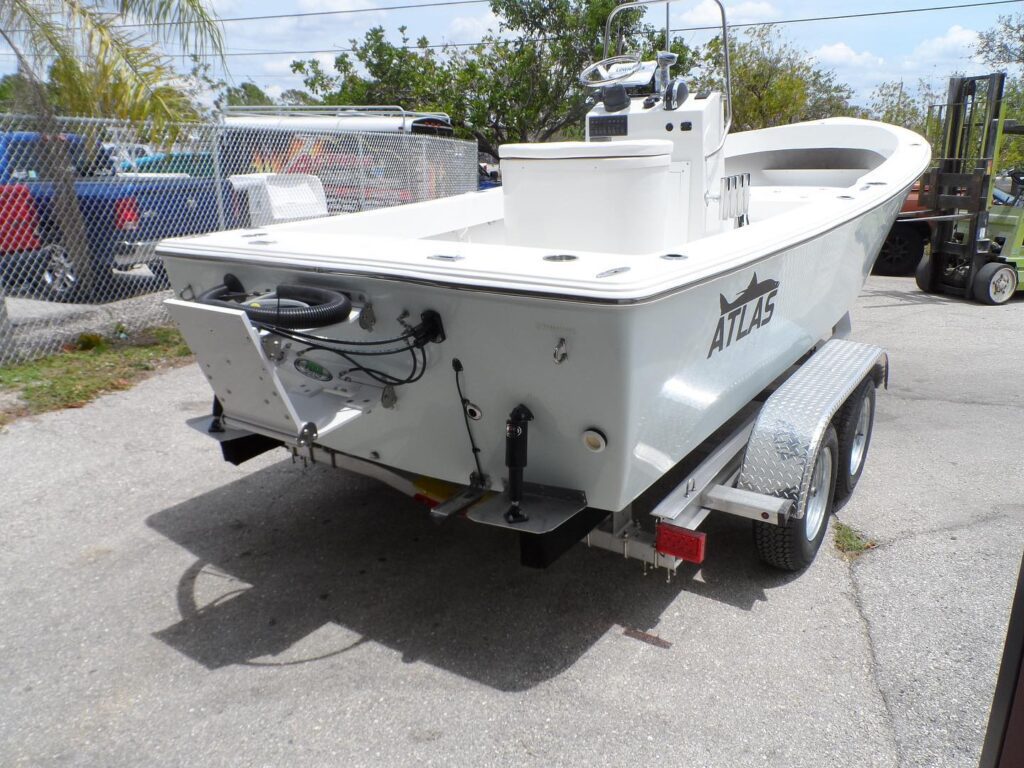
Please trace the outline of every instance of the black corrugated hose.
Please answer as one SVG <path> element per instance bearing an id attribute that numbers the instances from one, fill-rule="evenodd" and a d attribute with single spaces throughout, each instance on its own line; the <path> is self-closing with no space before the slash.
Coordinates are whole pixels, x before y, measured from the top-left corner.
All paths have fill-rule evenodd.
<path id="1" fill-rule="evenodd" d="M 343 294 L 329 290 L 310 286 L 290 285 L 279 285 L 275 292 L 278 299 L 299 301 L 310 305 L 306 307 L 282 307 L 272 299 L 266 300 L 259 306 L 244 302 L 225 300 L 229 296 L 238 294 L 226 282 L 199 296 L 199 302 L 235 309 L 242 309 L 252 321 L 290 329 L 314 328 L 332 325 L 346 320 L 351 312 L 351 300 Z"/>

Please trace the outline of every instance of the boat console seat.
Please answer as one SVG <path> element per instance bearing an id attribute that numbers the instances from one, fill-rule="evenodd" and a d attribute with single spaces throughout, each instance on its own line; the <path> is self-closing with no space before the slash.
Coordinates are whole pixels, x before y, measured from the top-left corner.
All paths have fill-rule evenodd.
<path id="1" fill-rule="evenodd" d="M 669 169 L 673 144 L 665 139 L 608 142 L 569 142 L 509 144 L 500 147 L 503 184 L 505 229 L 508 244 L 553 249 L 589 250 L 629 254 L 649 253 L 666 247 L 668 212 L 677 199 L 670 187 Z"/>

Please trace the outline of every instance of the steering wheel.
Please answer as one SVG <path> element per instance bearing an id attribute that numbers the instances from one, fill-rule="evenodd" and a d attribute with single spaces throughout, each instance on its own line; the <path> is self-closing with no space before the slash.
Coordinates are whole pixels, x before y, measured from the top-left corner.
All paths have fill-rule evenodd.
<path id="1" fill-rule="evenodd" d="M 589 65 L 580 73 L 579 80 L 584 87 L 595 88 L 610 84 L 616 83 L 629 78 L 642 68 L 641 59 L 637 55 L 627 54 L 619 55 L 603 59 Z M 633 64 L 626 71 L 613 75 L 609 72 L 608 68 L 620 64 Z M 592 77 L 596 72 L 597 78 Z"/>

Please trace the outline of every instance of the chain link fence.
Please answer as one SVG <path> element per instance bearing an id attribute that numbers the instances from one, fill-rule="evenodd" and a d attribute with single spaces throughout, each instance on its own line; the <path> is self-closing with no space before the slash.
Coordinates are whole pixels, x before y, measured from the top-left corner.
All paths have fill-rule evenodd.
<path id="1" fill-rule="evenodd" d="M 18 115 L 0 115 L 0 364 L 53 353 L 85 333 L 129 332 L 169 322 L 161 302 L 171 293 L 155 247 L 160 239 L 244 227 L 253 227 L 421 201 L 472 191 L 478 184 L 477 148 L 473 143 L 440 136 L 395 131 L 315 130 L 283 118 L 272 125 L 210 123 L 172 125 L 158 134 L 147 127 L 109 120 L 58 117 L 54 122 Z"/>

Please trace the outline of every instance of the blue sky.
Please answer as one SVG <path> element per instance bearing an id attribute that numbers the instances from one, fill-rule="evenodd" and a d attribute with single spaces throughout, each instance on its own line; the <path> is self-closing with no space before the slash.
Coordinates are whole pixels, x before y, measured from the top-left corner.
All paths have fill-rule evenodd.
<path id="1" fill-rule="evenodd" d="M 787 38 L 855 88 L 858 102 L 865 103 L 873 87 L 883 80 L 902 79 L 911 87 L 922 77 L 941 87 L 952 71 L 980 72 L 984 67 L 972 59 L 978 32 L 994 26 L 999 15 L 1024 11 L 1024 1 L 1012 4 L 861 19 L 808 22 L 781 26 Z M 434 42 L 465 42 L 477 40 L 495 22 L 486 4 L 382 11 L 284 21 L 228 23 L 225 27 L 230 51 L 302 50 L 348 46 L 349 39 L 380 23 L 390 32 L 405 24 L 414 39 L 422 34 Z M 869 0 L 862 2 L 835 0 L 725 0 L 730 22 L 769 21 L 954 4 L 956 0 Z M 318 11 L 351 8 L 370 9 L 404 2 L 393 0 L 297 0 L 291 4 L 262 0 L 215 0 L 215 7 L 222 17 L 294 11 Z M 251 80 L 273 93 L 301 84 L 287 69 L 292 56 L 263 55 L 228 58 L 230 73 L 235 80 Z M 673 26 L 698 26 L 717 21 L 717 7 L 709 0 L 674 3 L 672 12 Z M 691 33 L 687 38 L 697 43 L 707 39 L 708 33 Z M 652 21 L 665 18 L 662 6 L 650 11 Z M 323 53 L 317 57 L 328 64 L 334 57 Z"/>
<path id="2" fill-rule="evenodd" d="M 241 16 L 352 9 L 366 12 L 298 19 L 225 23 L 227 50 L 232 55 L 227 59 L 230 78 L 236 82 L 251 80 L 273 95 L 291 87 L 300 87 L 302 82 L 288 71 L 292 59 L 313 57 L 263 52 L 348 47 L 348 41 L 375 25 L 383 25 L 396 40 L 398 26 L 406 25 L 413 40 L 423 34 L 433 42 L 473 42 L 495 23 L 486 3 L 417 9 L 379 10 L 380 6 L 425 2 L 429 0 L 247 0 L 211 0 L 211 5 L 222 18 Z M 1011 4 L 860 19 L 820 21 L 780 26 L 787 38 L 854 88 L 857 102 L 865 104 L 873 87 L 883 80 L 903 80 L 912 88 L 920 77 L 941 88 L 952 71 L 979 73 L 986 68 L 972 58 L 978 32 L 994 26 L 999 15 L 1024 12 L 1024 1 Z M 725 0 L 731 23 L 781 20 L 955 4 L 955 0 L 867 0 L 863 2 L 829 0 Z M 697 26 L 717 21 L 717 8 L 711 0 L 693 0 L 673 4 L 673 26 Z M 665 17 L 662 5 L 651 11 L 651 20 L 660 24 Z M 709 33 L 689 33 L 686 38 L 694 44 L 706 40 Z M 334 55 L 326 53 L 314 56 L 329 65 Z"/>

